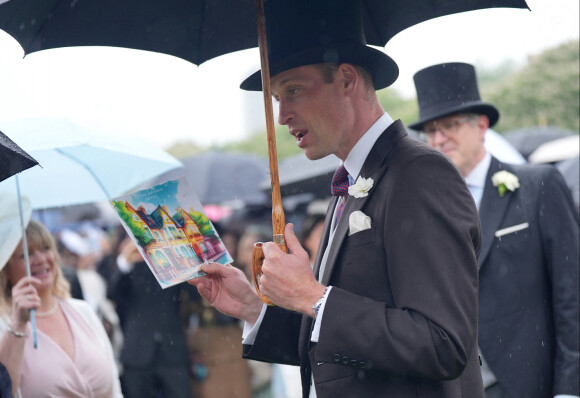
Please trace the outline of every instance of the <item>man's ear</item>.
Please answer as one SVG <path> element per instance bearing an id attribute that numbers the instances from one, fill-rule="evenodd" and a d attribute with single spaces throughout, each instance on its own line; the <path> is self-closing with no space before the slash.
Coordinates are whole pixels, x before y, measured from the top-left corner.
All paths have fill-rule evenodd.
<path id="1" fill-rule="evenodd" d="M 339 65 L 337 73 L 335 77 L 340 83 L 342 88 L 346 94 L 353 94 L 357 86 L 362 83 L 362 77 L 358 73 L 358 72 L 352 64 L 344 63 Z"/>
<path id="2" fill-rule="evenodd" d="M 484 140 L 486 131 L 489 127 L 489 120 L 488 116 L 482 114 L 481 116 L 480 114 L 477 120 L 477 124 L 476 124 L 478 128 L 480 137 L 482 141 Z"/>

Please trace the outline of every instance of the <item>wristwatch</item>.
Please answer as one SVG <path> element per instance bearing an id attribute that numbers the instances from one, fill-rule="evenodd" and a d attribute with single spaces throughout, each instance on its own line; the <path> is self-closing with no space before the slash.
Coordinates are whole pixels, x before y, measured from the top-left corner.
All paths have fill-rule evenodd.
<path id="1" fill-rule="evenodd" d="M 326 288 L 324 292 L 322 297 L 312 306 L 312 308 L 314 312 L 314 318 L 316 318 L 321 307 L 324 301 L 324 298 L 326 294 L 328 288 Z"/>

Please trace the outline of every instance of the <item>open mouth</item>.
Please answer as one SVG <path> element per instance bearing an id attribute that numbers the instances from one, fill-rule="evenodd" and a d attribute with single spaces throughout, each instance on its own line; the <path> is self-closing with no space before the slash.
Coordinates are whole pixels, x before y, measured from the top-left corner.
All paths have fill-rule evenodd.
<path id="1" fill-rule="evenodd" d="M 291 133 L 295 138 L 297 142 L 297 143 L 299 147 L 301 143 L 303 138 L 306 134 L 306 131 L 296 130 L 298 131 L 294 131 Z"/>
<path id="2" fill-rule="evenodd" d="M 50 273 L 50 269 L 48 268 L 43 268 L 41 269 L 37 269 L 32 272 L 31 271 L 31 276 L 38 278 L 43 278 L 49 275 Z"/>

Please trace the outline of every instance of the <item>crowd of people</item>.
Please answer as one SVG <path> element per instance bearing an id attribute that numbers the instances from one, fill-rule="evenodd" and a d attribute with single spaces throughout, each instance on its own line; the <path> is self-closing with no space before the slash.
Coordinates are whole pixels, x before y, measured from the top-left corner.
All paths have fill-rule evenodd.
<path id="1" fill-rule="evenodd" d="M 161 398 L 186 397 L 293 398 L 291 383 L 279 367 L 242 358 L 241 326 L 238 320 L 221 314 L 200 297 L 196 289 L 185 283 L 163 290 L 122 225 L 99 226 L 98 219 L 49 229 L 34 217 L 26 199 L 25 221 L 31 276 L 26 278 L 17 202 L 15 197 L 3 197 L 0 227 L 3 236 L 7 236 L 2 246 L 0 281 L 4 295 L 0 300 L 0 330 L 3 339 L 0 344 L 0 375 L 3 381 L 1 397 L 20 396 L 38 396 L 38 391 L 46 391 L 47 396 L 110 397 L 150 397 Z M 234 226 L 215 221 L 214 226 L 234 260 L 233 264 L 251 277 L 251 249 L 254 242 L 271 240 L 270 228 L 252 220 L 237 221 Z M 74 362 L 78 354 L 87 359 L 96 342 L 105 348 L 106 360 L 94 362 L 99 371 L 111 371 L 114 390 L 99 390 L 96 384 L 104 381 L 87 372 L 93 368 L 86 363 L 68 363 L 64 357 L 55 365 L 46 366 L 58 344 Z M 73 373 L 72 379 L 50 377 L 41 383 L 30 372 L 38 372 L 37 365 L 48 371 Z M 28 310 L 36 307 L 37 347 L 34 347 L 31 320 Z M 77 341 L 88 348 L 77 354 L 75 348 Z M 81 320 L 70 308 L 83 314 Z M 54 337 L 52 333 L 60 333 L 59 339 Z"/>
<path id="2" fill-rule="evenodd" d="M 93 228 L 53 232 L 34 219 L 26 202 L 24 235 L 15 198 L 0 198 L 0 374 L 2 397 L 72 397 L 119 398 L 240 397 L 279 398 L 290 391 L 304 398 L 357 397 L 500 398 L 578 398 L 580 394 L 579 307 L 579 215 L 561 174 L 552 166 L 511 165 L 498 160 L 484 148 L 485 132 L 499 120 L 500 110 L 480 98 L 474 66 L 455 62 L 430 66 L 414 75 L 420 118 L 408 127 L 418 131 L 423 141 L 410 137 L 401 121 L 391 117 L 379 103 L 375 91 L 394 83 L 399 68 L 388 55 L 365 44 L 361 3 L 348 0 L 301 2 L 285 0 L 265 4 L 272 92 L 279 105 L 278 123 L 286 126 L 311 161 L 333 154 L 341 160 L 328 191 L 332 195 L 326 211 L 306 214 L 299 225 L 288 224 L 284 230 L 285 253 L 272 240 L 271 228 L 246 221 L 240 229 L 224 223 L 214 225 L 235 262 L 225 265 L 211 263 L 201 266 L 206 275 L 163 290 L 123 228 L 107 232 Z M 252 244 L 263 242 L 264 261 L 258 289 L 275 304 L 265 305 L 251 283 Z M 244 90 L 262 91 L 260 70 L 241 83 Z"/>

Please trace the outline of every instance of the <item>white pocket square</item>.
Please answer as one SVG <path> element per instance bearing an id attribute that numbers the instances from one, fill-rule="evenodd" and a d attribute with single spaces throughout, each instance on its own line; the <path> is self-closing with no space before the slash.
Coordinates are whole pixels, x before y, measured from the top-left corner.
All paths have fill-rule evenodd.
<path id="1" fill-rule="evenodd" d="M 505 228 L 496 231 L 495 233 L 495 237 L 499 238 L 507 234 L 508 234 L 520 231 L 529 227 L 529 226 L 528 222 L 524 223 Z"/>
<path id="2" fill-rule="evenodd" d="M 349 219 L 349 236 L 361 231 L 371 228 L 371 221 L 370 217 L 366 215 L 361 211 L 355 211 L 350 214 Z"/>

